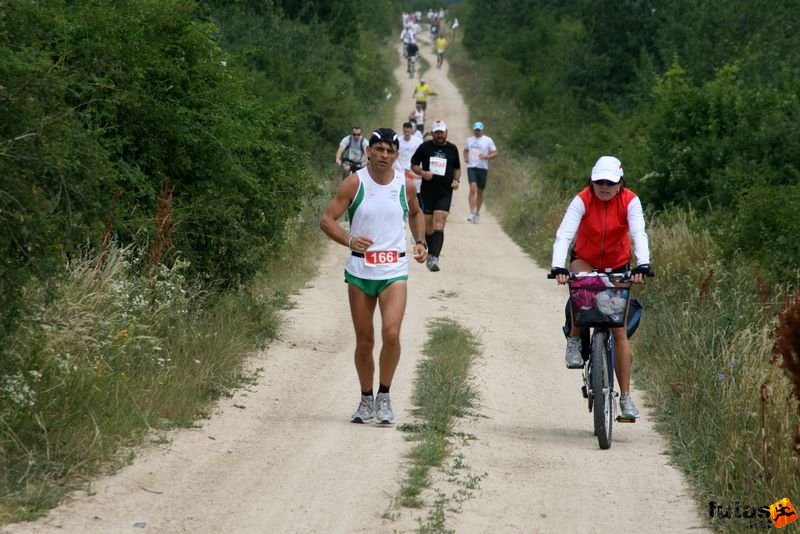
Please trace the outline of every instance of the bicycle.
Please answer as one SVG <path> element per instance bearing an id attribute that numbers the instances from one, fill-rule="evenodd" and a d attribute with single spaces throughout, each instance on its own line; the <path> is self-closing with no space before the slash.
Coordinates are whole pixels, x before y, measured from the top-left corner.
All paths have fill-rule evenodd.
<path id="1" fill-rule="evenodd" d="M 614 383 L 614 339 L 610 328 L 625 326 L 630 338 L 638 326 L 643 308 L 637 299 L 630 299 L 631 271 L 620 273 L 569 273 L 570 296 L 567 306 L 567 323 L 563 329 L 566 336 L 571 328 L 569 317 L 580 329 L 580 333 L 584 363 L 582 375 L 583 384 L 581 390 L 583 398 L 587 399 L 589 411 L 593 413 L 594 431 L 601 449 L 611 448 L 613 423 L 635 423 L 636 419 L 625 418 L 620 415 L 615 417 L 616 405 L 615 400 L 619 395 Z M 548 274 L 548 279 L 555 279 L 555 275 Z M 646 276 L 654 276 L 652 271 Z"/>
<path id="2" fill-rule="evenodd" d="M 354 162 L 347 159 L 342 159 L 341 161 L 342 181 L 350 175 L 354 173 L 361 169 L 366 164 L 362 162 Z"/>
<path id="3" fill-rule="evenodd" d="M 410 79 L 414 78 L 417 56 L 415 55 L 413 56 L 409 56 L 407 59 L 408 64 L 407 69 L 408 74 Z"/>

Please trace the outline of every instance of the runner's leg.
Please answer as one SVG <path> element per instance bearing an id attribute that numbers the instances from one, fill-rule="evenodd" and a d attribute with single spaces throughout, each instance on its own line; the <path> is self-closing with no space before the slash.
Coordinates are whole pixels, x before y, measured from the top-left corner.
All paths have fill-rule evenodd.
<path id="1" fill-rule="evenodd" d="M 444 229 L 449 212 L 442 210 L 435 210 L 433 214 L 433 233 L 431 238 L 433 247 L 433 255 L 439 257 L 443 246 L 444 236 Z"/>
<path id="2" fill-rule="evenodd" d="M 625 327 L 611 328 L 614 337 L 615 345 L 614 357 L 615 361 L 615 369 L 620 392 L 621 396 L 629 393 L 630 389 L 631 370 L 632 362 L 632 352 Z"/>
<path id="3" fill-rule="evenodd" d="M 382 322 L 382 344 L 379 363 L 379 380 L 381 385 L 391 386 L 394 374 L 400 358 L 401 349 L 400 342 L 400 330 L 405 311 L 407 298 L 407 281 L 401 280 L 391 284 L 381 292 L 378 298 Z"/>
<path id="4" fill-rule="evenodd" d="M 471 214 L 476 213 L 480 209 L 477 203 L 478 188 L 476 182 L 470 180 L 469 185 L 469 208 Z"/>
<path id="5" fill-rule="evenodd" d="M 428 248 L 429 255 L 433 255 L 432 251 L 433 247 L 433 241 L 432 237 L 434 231 L 433 214 L 424 214 L 425 224 L 426 244 Z"/>
<path id="6" fill-rule="evenodd" d="M 352 318 L 356 336 L 356 344 L 354 361 L 362 393 L 372 390 L 374 377 L 374 366 L 373 351 L 375 343 L 373 317 L 378 299 L 367 295 L 356 286 L 348 283 L 348 293 Z"/>
<path id="7" fill-rule="evenodd" d="M 470 184 L 471 190 L 472 193 L 472 186 L 475 185 L 476 194 L 475 197 L 475 209 L 474 211 L 476 214 L 480 212 L 483 203 L 484 193 L 484 189 L 476 185 L 478 184 Z"/>

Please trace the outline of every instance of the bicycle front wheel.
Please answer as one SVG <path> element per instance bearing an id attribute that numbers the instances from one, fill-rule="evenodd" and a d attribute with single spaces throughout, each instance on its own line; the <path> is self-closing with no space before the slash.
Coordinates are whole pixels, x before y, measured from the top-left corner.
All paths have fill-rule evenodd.
<path id="1" fill-rule="evenodd" d="M 613 370 L 609 368 L 608 347 L 608 332 L 595 332 L 592 338 L 592 344 L 590 360 L 591 386 L 592 390 L 594 429 L 601 449 L 610 449 L 612 438 L 613 406 L 613 395 L 611 377 Z"/>

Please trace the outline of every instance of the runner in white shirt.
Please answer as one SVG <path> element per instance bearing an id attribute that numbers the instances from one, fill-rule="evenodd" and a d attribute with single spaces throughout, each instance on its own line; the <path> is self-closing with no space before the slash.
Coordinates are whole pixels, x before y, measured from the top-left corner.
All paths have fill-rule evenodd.
<path id="1" fill-rule="evenodd" d="M 412 179 L 416 188 L 418 200 L 422 206 L 420 193 L 422 178 L 411 171 L 411 158 L 418 147 L 423 141 L 421 133 L 413 128 L 412 122 L 407 122 L 403 124 L 403 134 L 399 140 L 399 155 L 394 167 L 407 177 Z"/>
<path id="2" fill-rule="evenodd" d="M 480 120 L 473 124 L 473 136 L 466 141 L 463 153 L 464 160 L 466 161 L 468 178 L 470 190 L 469 197 L 470 214 L 467 218 L 467 222 L 478 223 L 480 218 L 479 213 L 483 203 L 484 191 L 486 187 L 489 165 L 488 160 L 497 158 L 497 149 L 492 139 L 483 133 L 484 125 Z"/>
<path id="3" fill-rule="evenodd" d="M 395 419 L 388 393 L 400 358 L 400 331 L 407 300 L 408 260 L 407 256 L 406 221 L 415 240 L 413 255 L 418 263 L 426 262 L 427 248 L 424 241 L 425 221 L 417 200 L 413 183 L 394 169 L 399 149 L 399 138 L 391 128 L 381 128 L 372 132 L 369 142 L 367 167 L 345 178 L 322 215 L 319 227 L 334 241 L 349 248 L 344 275 L 356 339 L 355 362 L 361 394 L 359 405 L 350 420 L 355 423 L 367 423 L 376 417 L 379 424 L 393 424 Z M 373 390 L 375 363 L 373 353 L 375 344 L 374 315 L 376 308 L 380 309 L 382 344 L 378 363 L 379 387 L 376 394 Z M 346 211 L 351 222 L 349 233 L 336 222 Z"/>
<path id="4" fill-rule="evenodd" d="M 408 119 L 414 122 L 415 128 L 420 134 L 420 135 L 424 134 L 425 128 L 424 124 L 425 122 L 425 109 L 420 103 L 416 103 L 415 107 L 410 113 Z"/>

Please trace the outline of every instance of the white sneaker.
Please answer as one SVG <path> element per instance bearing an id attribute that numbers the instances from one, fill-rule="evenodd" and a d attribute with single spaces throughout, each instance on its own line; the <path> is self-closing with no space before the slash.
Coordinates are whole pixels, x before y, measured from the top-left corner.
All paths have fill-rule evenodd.
<path id="1" fill-rule="evenodd" d="M 472 222 L 477 224 L 478 222 L 479 224 L 480 217 L 481 216 L 477 213 L 476 212 L 473 216 L 473 218 Z"/>
<path id="2" fill-rule="evenodd" d="M 375 402 L 375 411 L 378 424 L 389 425 L 395 423 L 395 417 L 391 405 L 389 393 L 378 393 Z"/>
<path id="3" fill-rule="evenodd" d="M 577 336 L 569 336 L 567 339 L 567 346 L 566 350 L 565 361 L 567 368 L 572 369 L 582 368 L 584 366 L 584 362 L 581 351 L 582 347 L 581 337 Z"/>
<path id="4" fill-rule="evenodd" d="M 471 212 L 466 219 L 468 223 L 469 222 L 474 223 L 475 221 L 475 214 Z"/>
<path id="5" fill-rule="evenodd" d="M 361 424 L 370 422 L 375 415 L 375 401 L 373 396 L 362 396 L 357 409 L 353 414 L 351 418 L 351 422 Z"/>
<path id="6" fill-rule="evenodd" d="M 619 398 L 620 411 L 623 418 L 628 419 L 635 419 L 639 416 L 639 412 L 629 394 L 623 395 Z"/>

